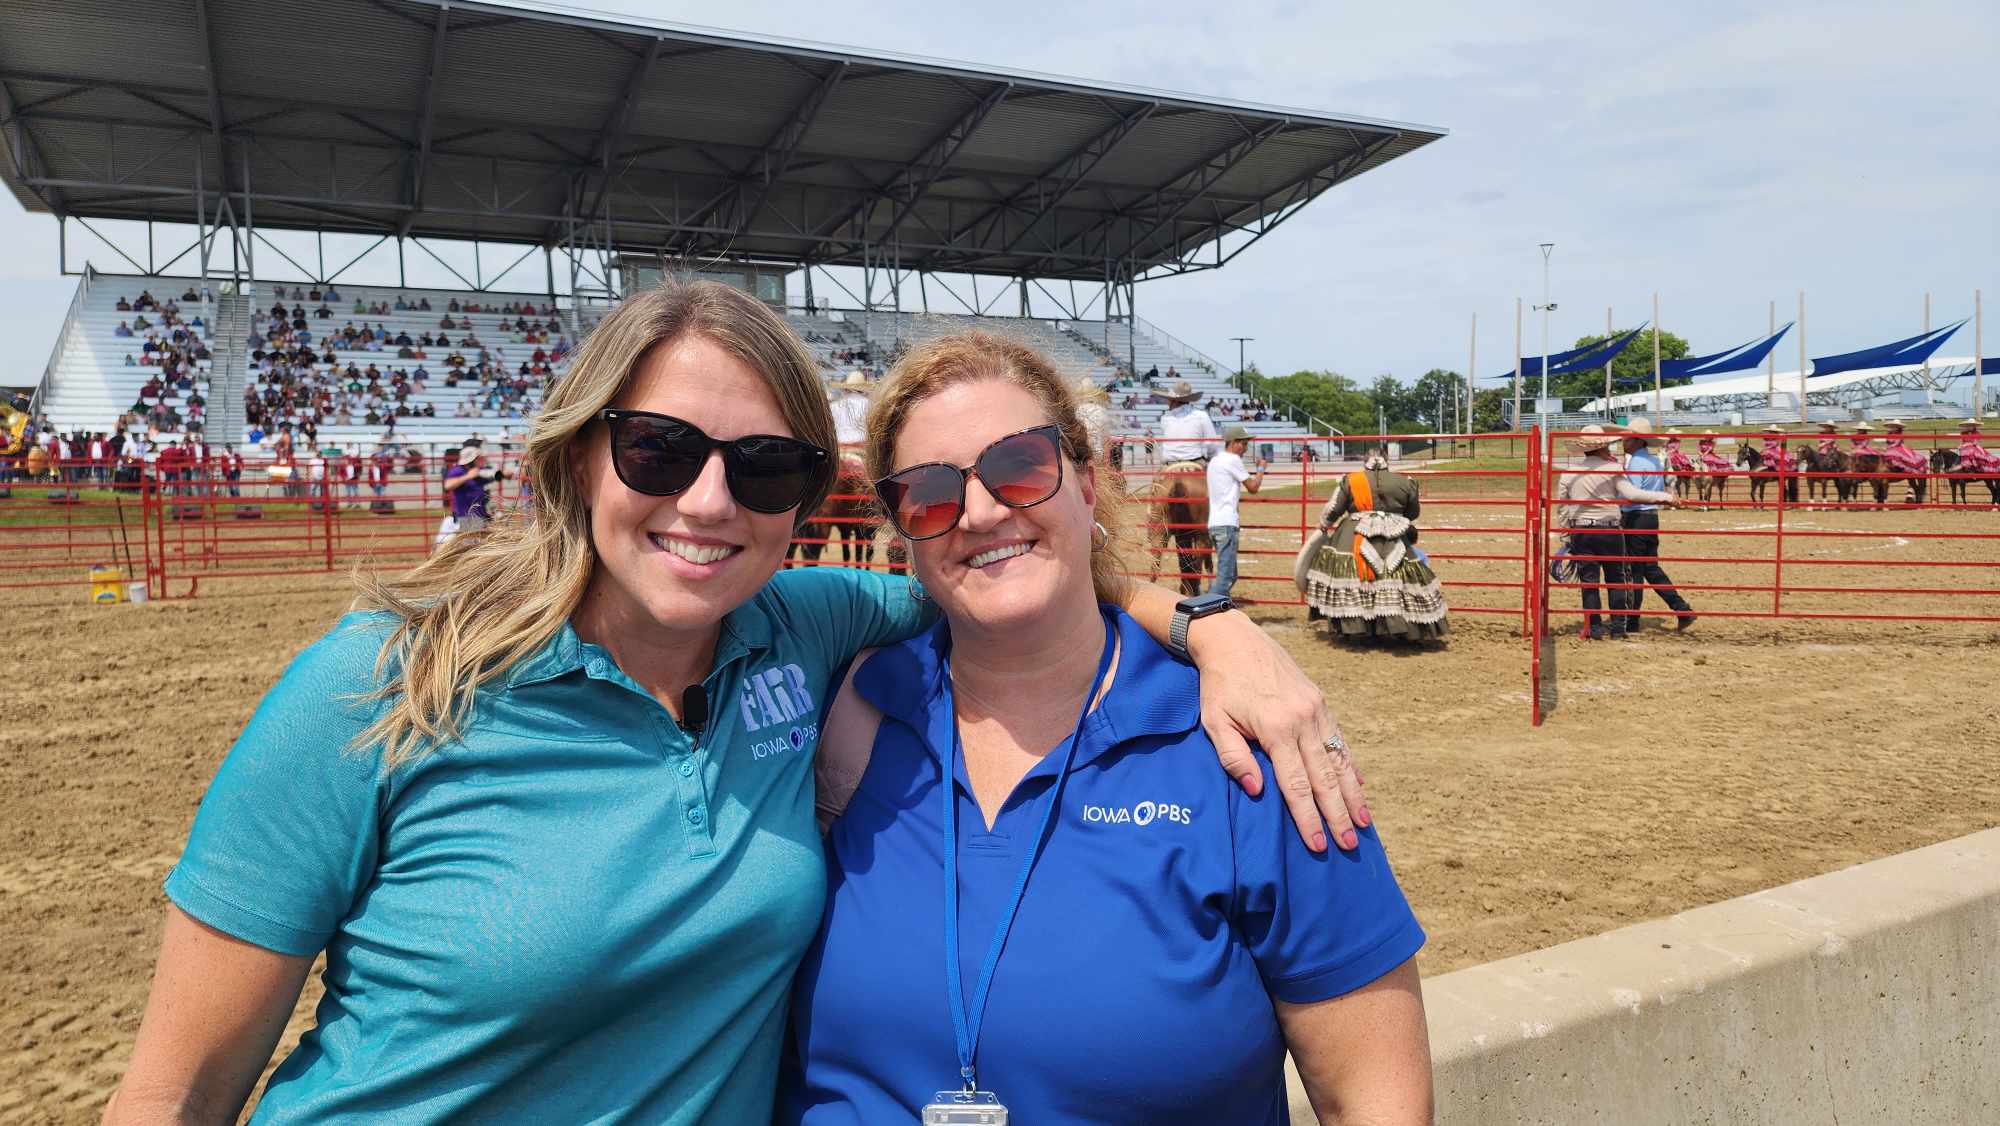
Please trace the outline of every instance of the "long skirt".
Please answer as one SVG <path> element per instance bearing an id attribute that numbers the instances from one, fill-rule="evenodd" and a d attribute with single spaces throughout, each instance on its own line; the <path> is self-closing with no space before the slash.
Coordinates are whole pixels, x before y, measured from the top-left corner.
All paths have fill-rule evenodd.
<path id="1" fill-rule="evenodd" d="M 1371 580 L 1360 579 L 1351 549 L 1354 539 L 1351 526 L 1345 521 L 1312 561 L 1308 572 L 1306 600 L 1311 612 L 1328 620 L 1331 629 L 1345 639 L 1379 638 L 1418 641 L 1439 641 L 1447 634 L 1447 608 L 1436 574 L 1411 546 L 1399 562 Z M 1378 557 L 1389 559 L 1398 542 L 1393 540 L 1371 540 Z"/>

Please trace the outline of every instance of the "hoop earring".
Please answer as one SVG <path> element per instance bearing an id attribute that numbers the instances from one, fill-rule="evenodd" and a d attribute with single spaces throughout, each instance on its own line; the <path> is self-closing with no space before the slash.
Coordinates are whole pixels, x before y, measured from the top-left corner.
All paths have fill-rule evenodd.
<path id="1" fill-rule="evenodd" d="M 1101 522 L 1093 521 L 1093 549 L 1102 550 L 1109 544 L 1111 537 L 1109 532 Z"/>
<path id="2" fill-rule="evenodd" d="M 907 579 L 909 595 L 912 600 L 921 603 L 931 602 L 920 581 L 911 573 Z"/>

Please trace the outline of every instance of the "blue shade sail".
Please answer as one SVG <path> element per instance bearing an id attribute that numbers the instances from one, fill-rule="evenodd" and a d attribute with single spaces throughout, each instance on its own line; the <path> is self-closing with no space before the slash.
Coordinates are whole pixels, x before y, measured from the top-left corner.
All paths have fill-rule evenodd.
<path id="1" fill-rule="evenodd" d="M 1883 345 L 1842 354 L 1813 358 L 1812 374 L 1818 376 L 1911 363 L 1920 363 L 1966 322 L 1962 321 L 1956 324 Z"/>

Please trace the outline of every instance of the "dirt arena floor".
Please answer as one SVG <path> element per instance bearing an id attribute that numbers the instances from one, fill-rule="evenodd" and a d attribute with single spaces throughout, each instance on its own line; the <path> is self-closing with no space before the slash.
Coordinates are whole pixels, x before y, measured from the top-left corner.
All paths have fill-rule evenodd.
<path id="1" fill-rule="evenodd" d="M 1653 621 L 1639 640 L 1615 644 L 1578 641 L 1573 617 L 1556 645 L 1558 707 L 1541 729 L 1528 725 L 1527 647 L 1514 616 L 1459 614 L 1444 650 L 1375 650 L 1332 643 L 1294 607 L 1266 604 L 1252 610 L 1324 687 L 1364 764 L 1373 805 L 1403 884 L 1431 936 L 1421 964 L 1431 975 L 1753 891 L 2000 824 L 2000 626 L 1706 618 L 1686 635 Z M 164 906 L 158 886 L 178 853 L 205 785 L 238 729 L 287 661 L 342 612 L 349 594 L 334 578 L 257 578 L 205 583 L 197 599 L 105 608 L 84 605 L 78 588 L 15 600 L 0 766 L 0 1072 L 0 1122 L 91 1122 L 121 1072 L 144 1003 Z M 1788 556 L 1844 565 L 1787 565 L 1788 584 L 1995 589 L 2000 571 L 1979 566 L 1891 569 L 1877 560 L 1969 563 L 2000 558 L 2000 540 L 1927 540 L 1897 533 L 2000 533 L 1996 512 L 1787 512 L 1787 531 L 1870 531 L 1868 538 L 1787 539 Z M 1521 563 L 1467 558 L 1520 552 L 1518 507 L 1452 503 L 1490 498 L 1508 484 L 1431 482 L 1426 526 L 1475 530 L 1425 534 L 1446 583 L 1519 582 Z M 1668 565 L 1685 585 L 1769 584 L 1771 541 L 1756 537 L 1681 537 L 1666 552 L 1724 556 L 1736 562 Z M 1787 595 L 1785 606 L 1818 612 L 2000 613 L 2000 597 Z M 1288 572 L 1297 501 L 1246 510 L 1246 521 L 1292 525 L 1251 533 L 1251 574 Z M 1669 528 L 1755 531 L 1776 521 L 1771 511 L 1671 513 Z M 1768 610 L 1770 594 L 1689 590 L 1700 610 Z M 1457 606 L 1518 607 L 1518 590 L 1448 584 Z M 1251 579 L 1238 593 L 1269 599 L 1290 595 L 1289 584 Z M 288 1049 L 318 993 L 310 984 L 285 1040 Z"/>

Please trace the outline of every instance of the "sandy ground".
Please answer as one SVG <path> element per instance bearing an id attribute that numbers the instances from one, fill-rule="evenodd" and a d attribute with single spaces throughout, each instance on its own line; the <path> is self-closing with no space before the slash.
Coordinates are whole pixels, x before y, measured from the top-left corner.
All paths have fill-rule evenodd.
<path id="1" fill-rule="evenodd" d="M 1443 651 L 1371 650 L 1331 643 L 1294 608 L 1267 604 L 1253 610 L 1325 687 L 1366 768 L 1372 801 L 1403 884 L 1432 937 L 1422 964 L 1432 974 L 1729 897 L 2000 824 L 1999 626 L 1707 619 L 1685 636 L 1654 623 L 1637 642 L 1557 641 L 1559 707 L 1540 730 L 1528 726 L 1527 648 L 1512 617 L 1461 614 Z M 257 700 L 290 658 L 337 617 L 349 597 L 336 579 L 302 577 L 211 582 L 195 600 L 102 608 L 82 604 L 82 589 L 30 593 L 12 617 L 6 728 L 0 735 L 0 950 L 0 1122 L 90 1122 L 120 1073 L 143 1006 L 164 905 L 158 886 L 177 854 L 209 776 Z M 1879 538 L 1787 542 L 1800 559 L 2000 560 L 1995 540 L 1911 541 L 1898 530 L 2000 531 L 1993 513 L 1788 513 L 1787 523 L 1884 532 Z M 1520 564 L 1452 557 L 1519 550 L 1519 535 L 1436 532 L 1425 537 L 1449 583 L 1518 581 Z M 1993 568 L 1825 567 L 1844 586 L 1908 585 L 2000 588 Z M 1770 542 L 1753 536 L 1704 540 L 1743 562 L 1669 566 L 1686 583 L 1767 583 Z M 2000 599 L 1811 595 L 1787 606 L 1999 613 Z M 1518 526 L 1518 510 L 1446 503 L 1454 491 L 1439 483 L 1427 525 L 1489 529 Z M 1750 530 L 1773 515 L 1736 511 L 1671 515 L 1669 527 Z M 1703 610 L 1769 607 L 1769 594 L 1691 592 Z M 1458 605 L 1518 606 L 1516 591 L 1455 585 Z M 1250 543 L 1277 552 L 1297 542 L 1296 530 L 1253 532 Z M 285 1041 L 292 1044 L 318 990 L 310 985 Z M 1252 581 L 1238 592 L 1272 598 L 1290 587 Z M 1289 570 L 1277 555 L 1245 570 Z"/>

